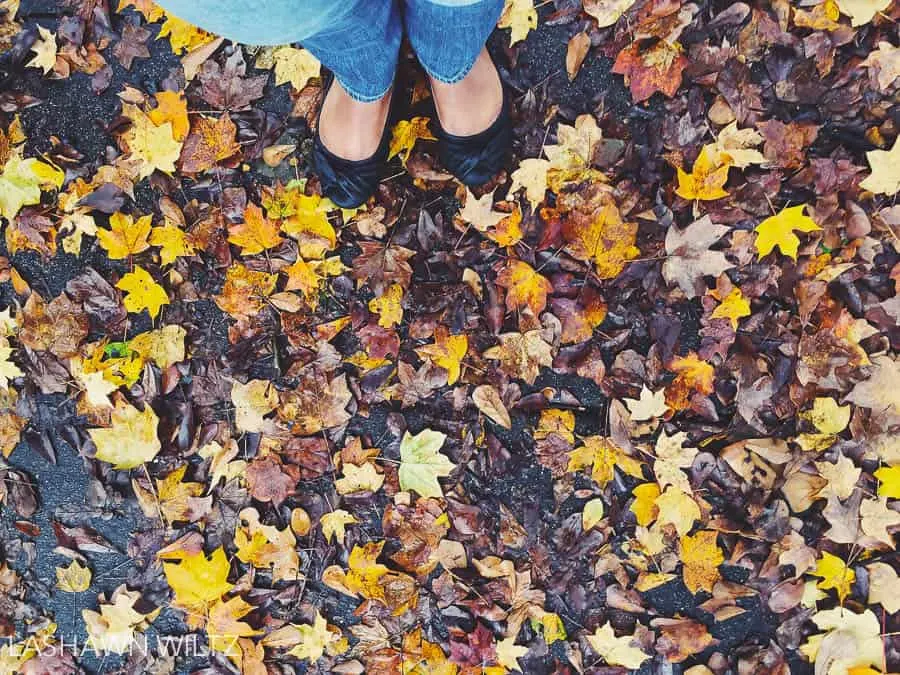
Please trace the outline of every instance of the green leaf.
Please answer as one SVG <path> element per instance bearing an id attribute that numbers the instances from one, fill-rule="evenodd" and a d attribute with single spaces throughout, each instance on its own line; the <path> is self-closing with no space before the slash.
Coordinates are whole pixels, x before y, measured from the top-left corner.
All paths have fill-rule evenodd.
<path id="1" fill-rule="evenodd" d="M 407 431 L 402 438 L 400 447 L 401 461 L 399 472 L 400 486 L 402 490 L 414 490 L 424 497 L 442 497 L 443 493 L 436 478 L 448 476 L 456 466 L 448 458 L 438 452 L 446 438 L 445 434 L 430 429 L 426 429 L 414 436 Z"/>

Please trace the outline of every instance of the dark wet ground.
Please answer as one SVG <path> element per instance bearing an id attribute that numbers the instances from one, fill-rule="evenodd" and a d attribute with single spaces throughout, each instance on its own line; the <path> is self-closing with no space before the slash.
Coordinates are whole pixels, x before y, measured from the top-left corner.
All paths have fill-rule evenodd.
<path id="1" fill-rule="evenodd" d="M 127 554 L 129 538 L 138 523 L 133 505 L 113 505 L 105 509 L 90 508 L 87 496 L 91 482 L 77 450 L 64 439 L 75 418 L 74 404 L 61 396 L 44 396 L 30 428 L 37 434 L 46 434 L 55 452 L 55 463 L 24 442 L 12 454 L 9 461 L 13 468 L 26 472 L 36 486 L 41 504 L 32 520 L 40 529 L 40 535 L 25 539 L 34 545 L 34 566 L 29 570 L 23 556 L 13 563 L 21 573 L 31 575 L 46 590 L 30 598 L 56 616 L 59 637 L 68 643 L 86 638 L 80 610 L 96 607 L 96 594 L 111 591 L 140 570 Z M 98 160 L 113 141 L 104 128 L 117 115 L 118 94 L 126 82 L 152 93 L 178 62 L 170 50 L 150 39 L 151 59 L 137 59 L 129 72 L 113 60 L 114 77 L 109 87 L 99 96 L 92 91 L 89 78 L 79 73 L 58 82 L 41 78 L 31 69 L 14 85 L 44 101 L 22 112 L 21 117 L 29 141 L 35 150 L 49 149 L 51 135 L 67 141 L 84 155 L 84 163 Z M 593 54 L 584 64 L 577 78 L 570 84 L 565 74 L 566 26 L 543 25 L 530 35 L 520 54 L 517 71 L 528 72 L 528 81 L 515 83 L 520 87 L 552 87 L 553 97 L 570 116 L 593 109 L 601 98 L 605 106 L 627 116 L 631 105 L 620 79 L 609 76 L 610 60 Z M 489 484 L 466 486 L 474 495 L 481 494 L 489 503 L 504 504 L 517 514 L 536 502 L 553 505 L 550 473 L 538 464 L 520 427 L 499 437 L 514 455 L 507 474 Z M 119 550 L 113 552 L 87 554 L 95 579 L 90 591 L 77 595 L 54 592 L 55 568 L 69 561 L 53 551 L 57 544 L 52 521 L 91 526 Z M 112 263 L 92 242 L 80 258 L 62 253 L 47 263 L 31 253 L 15 256 L 14 266 L 31 286 L 49 298 L 59 294 L 71 278 L 90 265 L 103 275 Z M 579 434 L 597 431 L 606 417 L 606 399 L 596 385 L 586 379 L 549 374 L 537 380 L 535 387 L 551 386 L 568 388 L 585 406 L 577 414 Z M 763 609 L 750 607 L 741 620 L 727 623 L 715 633 L 725 647 L 744 641 L 747 633 L 770 634 L 774 627 Z M 207 326 L 215 338 L 210 343 L 214 349 L 227 350 L 226 320 L 214 303 L 199 302 L 192 309 L 196 323 Z M 54 30 L 60 5 L 50 0 L 24 0 L 20 14 L 28 28 L 38 24 Z M 311 584 L 307 592 L 318 596 L 336 625 L 351 623 L 352 603 L 324 587 Z M 696 616 L 699 612 L 690 593 L 667 586 L 651 604 L 657 608 Z M 679 316 L 682 326 L 680 348 L 685 351 L 695 346 L 698 325 L 696 309 L 687 305 Z M 290 103 L 284 87 L 269 87 L 259 107 L 285 117 Z M 353 431 L 377 439 L 383 432 L 387 410 L 376 409 Z M 164 612 L 154 625 L 163 633 L 180 632 L 180 624 L 175 612 Z M 79 662 L 93 672 L 110 672 L 117 659 L 99 660 L 88 655 Z M 16 516 L 5 508 L 0 521 L 6 540 L 23 536 L 12 527 Z M 150 211 L 150 189 L 137 194 L 138 206 Z M 9 284 L 0 285 L 0 299 L 7 305 L 13 300 Z M 410 427 L 417 426 L 417 410 L 406 415 Z M 199 664 L 181 663 L 178 672 L 186 672 Z M 502 63 L 499 39 L 491 42 Z M 135 332 L 146 330 L 149 326 L 134 325 Z M 673 665 L 671 673 L 678 674 L 682 668 Z M 381 528 L 376 518 L 372 527 Z"/>

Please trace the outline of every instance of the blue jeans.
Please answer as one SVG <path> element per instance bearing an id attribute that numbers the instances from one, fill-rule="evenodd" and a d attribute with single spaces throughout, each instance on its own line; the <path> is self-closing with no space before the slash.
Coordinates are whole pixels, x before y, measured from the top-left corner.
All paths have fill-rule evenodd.
<path id="1" fill-rule="evenodd" d="M 410 42 L 426 72 L 438 81 L 452 83 L 461 80 L 469 71 L 502 12 L 504 0 L 162 0 L 158 3 L 173 15 L 237 42 L 261 45 L 272 45 L 299 42 L 329 68 L 347 92 L 359 101 L 373 101 L 383 97 L 393 83 L 404 26 Z"/>

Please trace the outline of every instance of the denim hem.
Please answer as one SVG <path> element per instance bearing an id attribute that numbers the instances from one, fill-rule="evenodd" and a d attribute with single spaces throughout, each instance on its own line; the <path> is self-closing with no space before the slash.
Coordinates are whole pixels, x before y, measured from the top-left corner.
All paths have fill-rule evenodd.
<path id="1" fill-rule="evenodd" d="M 381 94 L 375 95 L 361 94 L 355 91 L 344 82 L 340 77 L 335 74 L 335 78 L 348 95 L 355 100 L 364 103 L 369 103 L 377 101 L 381 99 L 389 92 L 393 85 L 393 81 L 387 86 Z"/>
<path id="2" fill-rule="evenodd" d="M 444 76 L 439 76 L 430 68 L 420 60 L 420 64 L 427 75 L 428 75 L 435 80 L 445 84 L 454 84 L 459 82 L 465 78 L 472 70 L 477 60 L 477 54 L 475 59 L 463 69 L 456 74 L 448 78 Z"/>

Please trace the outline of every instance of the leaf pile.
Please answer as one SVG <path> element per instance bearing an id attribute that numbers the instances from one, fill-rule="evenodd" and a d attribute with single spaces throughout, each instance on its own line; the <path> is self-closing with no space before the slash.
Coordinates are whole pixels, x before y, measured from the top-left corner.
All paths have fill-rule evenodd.
<path id="1" fill-rule="evenodd" d="M 900 672 L 900 387 L 900 205 L 899 6 L 887 0 L 688 2 L 681 0 L 508 0 L 490 44 L 515 101 L 516 141 L 506 172 L 474 194 L 453 181 L 436 160 L 433 113 L 424 76 L 403 57 L 405 117 L 393 130 L 390 171 L 366 207 L 344 211 L 323 198 L 309 166 L 310 136 L 321 87 L 320 65 L 301 47 L 250 48 L 228 43 L 167 14 L 148 0 L 121 0 L 118 5 L 67 0 L 50 20 L 14 0 L 0 0 L 0 301 L 0 495 L 3 511 L 0 669 L 4 672 L 391 673 L 798 673 L 872 675 Z M 76 455 L 84 498 L 59 505 L 46 468 Z M 129 649 L 146 635 L 200 637 L 200 656 Z M 122 547 L 101 533 L 109 523 L 129 523 Z M 80 634 L 101 657 L 95 663 L 70 647 Z M 127 560 L 110 571 L 106 559 L 127 552 Z"/>

